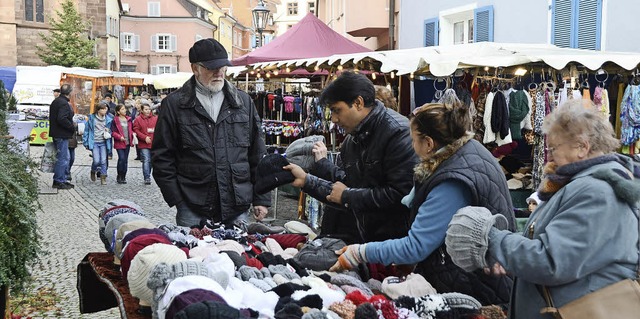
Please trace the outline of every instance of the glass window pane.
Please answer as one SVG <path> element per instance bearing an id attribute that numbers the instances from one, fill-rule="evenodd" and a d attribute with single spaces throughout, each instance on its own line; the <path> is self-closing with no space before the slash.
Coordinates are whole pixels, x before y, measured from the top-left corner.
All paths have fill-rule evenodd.
<path id="1" fill-rule="evenodd" d="M 474 41 L 474 20 L 472 19 L 468 21 L 468 36 L 469 40 L 468 43 L 473 43 Z"/>
<path id="2" fill-rule="evenodd" d="M 458 23 L 454 23 L 454 44 L 463 44 L 464 42 L 464 22 L 456 22 Z"/>

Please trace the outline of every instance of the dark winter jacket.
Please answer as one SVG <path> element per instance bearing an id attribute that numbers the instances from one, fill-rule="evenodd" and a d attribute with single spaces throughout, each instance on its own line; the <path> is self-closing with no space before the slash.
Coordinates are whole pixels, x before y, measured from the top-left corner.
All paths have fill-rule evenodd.
<path id="1" fill-rule="evenodd" d="M 69 98 L 63 95 L 60 95 L 51 103 L 50 108 L 49 117 L 50 121 L 49 126 L 49 136 L 56 138 L 64 138 L 68 139 L 72 137 L 74 132 L 73 115 L 74 115 L 69 103 Z"/>
<path id="2" fill-rule="evenodd" d="M 348 187 L 342 194 L 342 207 L 335 204 L 326 204 L 322 222 L 322 234 L 343 239 L 348 243 L 378 241 L 406 236 L 410 225 L 408 208 L 401 204 L 401 199 L 411 191 L 413 180 L 413 168 L 418 161 L 412 146 L 408 119 L 378 102 L 356 130 L 355 132 L 347 136 L 341 147 L 340 154 L 341 161 L 336 166 L 326 158 L 316 162 L 308 177 L 303 190 L 312 196 L 326 203 L 326 197 L 331 191 L 332 182 L 341 181 Z"/>
<path id="3" fill-rule="evenodd" d="M 471 192 L 472 198 L 472 206 L 480 206 L 488 208 L 493 214 L 501 214 L 507 217 L 509 224 L 509 230 L 515 231 L 515 219 L 511 199 L 505 177 L 497 161 L 485 147 L 475 140 L 471 139 L 466 143 L 454 154 L 442 162 L 424 182 L 416 182 L 416 192 L 412 202 L 411 219 L 414 219 L 420 206 L 434 187 L 446 180 L 456 180 L 464 183 Z M 461 292 L 472 296 L 479 300 L 483 305 L 496 304 L 505 304 L 509 302 L 512 279 L 508 277 L 498 277 L 486 275 L 480 270 L 469 273 L 456 266 L 451 260 L 443 244 L 440 248 L 436 250 L 424 261 L 418 264 L 416 272 L 422 274 L 434 287 L 439 293 L 450 292 Z"/>
<path id="4" fill-rule="evenodd" d="M 231 219 L 248 210 L 251 204 L 255 205 L 270 206 L 270 194 L 256 195 L 253 187 L 256 177 L 256 166 L 266 152 L 259 118 L 254 105 L 248 94 L 238 90 L 227 81 L 223 89 L 225 97 L 217 121 L 213 120 L 198 100 L 195 93 L 195 78 L 191 77 L 182 88 L 172 93 L 162 101 L 162 110 L 156 124 L 152 149 L 153 176 L 169 206 L 173 206 L 184 201 L 195 211 L 216 221 Z"/>
<path id="5" fill-rule="evenodd" d="M 506 99 L 504 95 L 501 91 L 497 91 L 494 96 L 492 105 L 491 120 L 491 130 L 495 133 L 500 135 L 498 136 L 502 139 L 506 138 L 510 131 L 510 124 L 509 120 L 508 107 L 506 103 Z"/>

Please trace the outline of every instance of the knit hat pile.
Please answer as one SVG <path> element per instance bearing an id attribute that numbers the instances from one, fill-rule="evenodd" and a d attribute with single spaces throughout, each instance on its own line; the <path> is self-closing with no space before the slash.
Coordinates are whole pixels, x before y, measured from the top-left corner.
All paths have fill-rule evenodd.
<path id="1" fill-rule="evenodd" d="M 143 216 L 138 214 L 130 213 L 124 213 L 113 217 L 107 222 L 105 227 L 104 232 L 108 245 L 109 245 L 107 250 L 113 254 L 115 247 L 115 243 L 114 239 L 116 234 L 115 234 L 117 230 L 122 224 L 136 220 L 144 220 L 149 221 Z"/>
<path id="2" fill-rule="evenodd" d="M 381 289 L 383 293 L 392 299 L 395 299 L 403 295 L 414 297 L 420 297 L 429 294 L 436 294 L 437 292 L 429 282 L 420 274 L 411 273 L 403 280 L 394 276 L 390 276 L 384 279 L 382 283 Z"/>
<path id="3" fill-rule="evenodd" d="M 98 216 L 99 232 L 99 236 L 104 245 L 106 250 L 109 251 L 110 243 L 108 242 L 104 232 L 106 225 L 110 219 L 114 216 L 125 213 L 131 213 L 138 214 L 144 217 L 144 213 L 141 207 L 133 202 L 125 200 L 120 199 L 116 199 L 106 203 L 103 207 L 99 212 Z"/>
<path id="4" fill-rule="evenodd" d="M 155 228 L 155 225 L 145 219 L 140 220 L 135 220 L 121 224 L 117 230 L 116 235 L 114 241 L 115 243 L 114 252 L 117 263 L 115 264 L 120 264 L 120 260 L 122 256 L 123 240 L 125 236 L 129 233 L 138 229 L 151 229 Z"/>
<path id="5" fill-rule="evenodd" d="M 148 288 L 147 284 L 148 276 L 155 265 L 163 262 L 172 264 L 187 259 L 185 252 L 174 245 L 158 243 L 146 247 L 138 252 L 131 262 L 131 266 L 127 274 L 127 278 L 131 295 L 140 299 L 141 303 L 151 304 L 153 300 L 153 292 Z"/>
<path id="6" fill-rule="evenodd" d="M 294 220 L 288 222 L 284 224 L 284 227 L 288 233 L 295 234 L 301 234 L 306 235 L 309 239 L 310 240 L 314 240 L 317 236 L 317 235 L 313 229 L 309 226 L 299 221 Z"/>
<path id="7" fill-rule="evenodd" d="M 225 290 L 221 287 L 219 283 L 208 277 L 194 275 L 190 276 L 186 276 L 177 278 L 170 282 L 162 295 L 158 299 L 157 308 L 158 318 L 164 318 L 167 311 L 175 297 L 176 296 L 184 292 L 194 289 L 203 289 L 211 291 L 220 296 L 226 305 L 227 303 L 227 294 L 225 294 Z M 239 305 L 239 300 L 236 300 L 234 304 Z"/>
<path id="8" fill-rule="evenodd" d="M 164 244 L 171 245 L 171 242 L 164 236 L 157 234 L 145 234 L 136 237 L 130 240 L 125 246 L 123 250 L 123 254 L 121 260 L 121 270 L 123 278 L 128 279 L 128 272 L 131 265 L 132 261 L 138 253 L 146 247 L 155 244 L 160 243 Z"/>

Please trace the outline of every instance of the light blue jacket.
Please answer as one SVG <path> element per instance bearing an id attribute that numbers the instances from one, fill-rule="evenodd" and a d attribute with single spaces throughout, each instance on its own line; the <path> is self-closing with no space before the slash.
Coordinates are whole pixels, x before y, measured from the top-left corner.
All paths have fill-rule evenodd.
<path id="1" fill-rule="evenodd" d="M 84 147 L 90 150 L 93 150 L 94 143 L 95 121 L 95 114 L 90 114 L 84 130 L 83 137 L 83 143 Z M 110 129 L 114 116 L 108 113 L 107 112 L 105 122 L 106 128 Z M 112 139 L 105 140 L 107 148 L 107 152 L 110 152 L 112 148 Z"/>
<path id="2" fill-rule="evenodd" d="M 617 172 L 629 172 L 618 162 L 607 162 L 584 170 L 575 176 L 546 202 L 540 205 L 530 217 L 525 229 L 524 235 L 491 229 L 489 240 L 489 255 L 499 262 L 507 271 L 516 277 L 512 293 L 510 317 L 519 319 L 548 318 L 538 312 L 546 305 L 535 284 L 548 286 L 556 307 L 560 307 L 584 295 L 624 279 L 634 277 L 638 260 L 638 220 L 631 206 L 637 204 L 638 196 L 628 194 L 631 189 L 638 193 L 639 184 L 622 178 Z M 533 225 L 533 239 L 528 238 L 528 229 Z M 624 187 L 615 187 L 622 179 Z M 601 178 L 602 174 L 608 175 L 606 179 Z"/>

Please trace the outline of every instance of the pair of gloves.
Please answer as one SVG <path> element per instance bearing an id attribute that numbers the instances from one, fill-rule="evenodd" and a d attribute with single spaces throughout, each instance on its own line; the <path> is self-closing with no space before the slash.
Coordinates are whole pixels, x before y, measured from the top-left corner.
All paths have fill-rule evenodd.
<path id="1" fill-rule="evenodd" d="M 456 212 L 448 226 L 445 241 L 447 253 L 451 256 L 453 262 L 459 267 L 468 272 L 481 268 L 486 268 L 490 267 L 489 263 L 486 259 L 489 241 L 489 233 L 493 227 L 503 230 L 508 228 L 508 222 L 505 216 L 500 214 L 492 214 L 486 207 L 481 207 L 467 206 L 460 209 Z M 365 251 L 366 244 L 355 244 L 344 247 L 335 253 L 339 255 L 338 261 L 328 270 L 333 271 L 351 270 L 360 264 L 368 262 Z"/>

